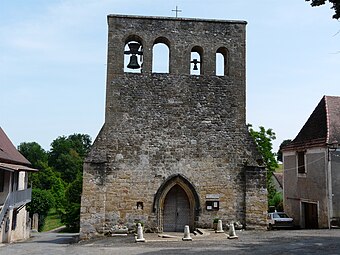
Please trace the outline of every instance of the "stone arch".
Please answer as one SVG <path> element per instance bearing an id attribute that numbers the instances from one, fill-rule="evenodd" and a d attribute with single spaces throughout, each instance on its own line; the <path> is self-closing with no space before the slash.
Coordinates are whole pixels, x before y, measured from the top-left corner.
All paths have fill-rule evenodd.
<path id="1" fill-rule="evenodd" d="M 204 62 L 203 55 L 204 51 L 202 47 L 198 46 L 194 46 L 191 50 L 190 55 L 190 74 L 195 75 L 202 75 L 204 74 L 203 70 L 204 72 L 203 66 L 204 68 Z"/>
<path id="2" fill-rule="evenodd" d="M 128 35 L 124 40 L 124 72 L 126 72 L 141 73 L 143 69 L 143 41 L 141 37 L 133 34 L 134 35 Z M 131 63 L 131 58 L 134 58 L 137 62 L 139 66 L 137 69 L 137 67 L 131 68 L 128 67 L 128 64 Z M 130 47 L 131 44 L 136 45 L 140 45 L 138 46 L 134 46 L 135 50 L 134 51 L 132 47 Z"/>
<path id="3" fill-rule="evenodd" d="M 192 230 L 195 226 L 196 222 L 198 221 L 198 217 L 201 209 L 199 197 L 195 187 L 187 178 L 180 174 L 176 174 L 168 177 L 161 185 L 157 191 L 154 198 L 153 208 L 154 214 L 155 212 L 157 216 L 157 220 L 158 230 L 163 233 L 163 212 L 165 199 L 168 193 L 173 187 L 177 185 L 181 187 L 185 192 L 187 196 L 189 201 L 190 213 L 191 213 L 190 217 L 191 219 L 189 225 Z"/>
<path id="4" fill-rule="evenodd" d="M 166 45 L 170 48 L 170 43 L 169 39 L 165 38 L 167 37 L 160 36 L 162 37 L 159 37 L 154 40 L 154 44 L 162 43 Z"/>
<path id="5" fill-rule="evenodd" d="M 159 37 L 154 40 L 152 54 L 152 72 L 161 73 L 169 73 L 170 71 L 171 54 L 170 45 L 170 41 L 165 37 Z M 161 47 L 160 51 L 157 51 L 157 46 L 159 49 L 159 45 Z M 161 65 L 161 67 L 157 66 Z M 161 63 L 159 62 L 162 61 Z"/>
<path id="6" fill-rule="evenodd" d="M 143 40 L 142 37 L 139 36 L 135 34 L 129 34 L 131 35 L 127 35 L 124 40 L 125 45 L 126 44 L 131 41 L 135 41 L 141 43 L 139 44 L 143 44 Z"/>
<path id="7" fill-rule="evenodd" d="M 217 49 L 216 54 L 216 75 L 221 75 L 222 76 L 229 75 L 229 52 L 227 48 L 225 47 L 221 47 Z M 218 66 L 219 63 L 217 63 L 217 55 L 220 54 L 221 54 L 223 58 L 222 61 L 221 66 Z M 220 68 L 221 73 L 219 74 L 218 73 L 218 69 Z"/>

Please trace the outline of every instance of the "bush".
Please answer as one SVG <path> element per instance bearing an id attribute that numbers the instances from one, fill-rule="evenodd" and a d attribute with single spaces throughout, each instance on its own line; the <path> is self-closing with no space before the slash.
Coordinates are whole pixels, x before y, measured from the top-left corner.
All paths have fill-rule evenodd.
<path id="1" fill-rule="evenodd" d="M 61 222 L 65 224 L 67 228 L 66 231 L 69 232 L 75 232 L 73 233 L 79 232 L 80 226 L 80 204 L 78 203 L 70 203 L 65 210 L 65 212 L 61 217 Z"/>
<path id="2" fill-rule="evenodd" d="M 274 206 L 277 211 L 283 211 L 283 197 L 281 192 L 276 192 L 272 198 L 268 200 L 269 206 Z"/>
<path id="3" fill-rule="evenodd" d="M 69 232 L 78 232 L 80 228 L 80 204 L 81 200 L 82 184 L 82 176 L 80 173 L 76 178 L 76 180 L 69 185 L 66 190 L 65 195 L 65 201 L 66 203 L 64 207 L 64 212 L 61 218 L 62 221 L 66 226 Z"/>
<path id="4" fill-rule="evenodd" d="M 54 177 L 53 180 L 53 184 L 50 191 L 54 198 L 55 204 L 54 202 L 54 206 L 56 210 L 60 215 L 61 213 L 59 212 L 63 211 L 63 207 L 65 203 L 65 189 L 63 181 L 59 178 L 58 177 Z"/>
<path id="5" fill-rule="evenodd" d="M 38 213 L 39 217 L 39 226 L 38 230 L 41 231 L 43 227 L 45 222 L 45 218 L 49 211 L 54 205 L 54 199 L 50 192 L 51 191 L 46 190 L 36 189 L 32 189 L 32 197 L 31 202 L 27 204 L 27 209 L 29 212 L 32 218 L 33 214 Z"/>

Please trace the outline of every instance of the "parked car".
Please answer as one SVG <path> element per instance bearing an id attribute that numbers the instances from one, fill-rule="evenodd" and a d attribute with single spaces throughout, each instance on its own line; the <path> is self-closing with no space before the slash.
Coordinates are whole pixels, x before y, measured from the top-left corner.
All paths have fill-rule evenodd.
<path id="1" fill-rule="evenodd" d="M 286 213 L 282 212 L 270 212 L 272 213 L 268 213 L 268 218 L 267 216 L 268 222 L 268 230 L 270 230 L 280 228 L 292 228 L 294 227 L 294 223 L 292 218 L 289 217 Z"/>

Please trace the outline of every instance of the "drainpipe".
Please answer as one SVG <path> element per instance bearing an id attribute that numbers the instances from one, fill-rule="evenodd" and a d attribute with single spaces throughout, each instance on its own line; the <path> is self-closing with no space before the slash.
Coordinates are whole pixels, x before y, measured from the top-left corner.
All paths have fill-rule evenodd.
<path id="1" fill-rule="evenodd" d="M 332 194 L 331 173 L 331 157 L 330 150 L 331 149 L 327 148 L 327 160 L 328 158 L 327 167 L 327 182 L 328 188 L 327 186 L 328 194 L 328 228 L 331 229 L 331 225 L 332 209 Z"/>
<path id="2" fill-rule="evenodd" d="M 328 196 L 328 228 L 331 229 L 331 220 L 333 216 L 333 212 L 332 199 L 333 195 L 332 188 L 332 160 L 331 153 L 332 151 L 336 151 L 338 147 L 338 141 L 335 140 L 330 144 L 327 145 L 327 159 L 328 161 L 327 172 Z"/>

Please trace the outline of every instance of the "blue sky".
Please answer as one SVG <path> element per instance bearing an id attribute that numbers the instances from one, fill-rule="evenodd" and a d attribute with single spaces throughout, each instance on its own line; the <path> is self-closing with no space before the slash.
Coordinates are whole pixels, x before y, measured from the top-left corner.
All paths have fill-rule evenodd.
<path id="1" fill-rule="evenodd" d="M 15 145 L 25 142 L 36 141 L 45 149 L 49 149 L 50 143 L 60 135 L 69 135 L 75 133 L 85 133 L 95 138 L 104 122 L 107 38 L 107 30 L 106 15 L 111 14 L 119 14 L 157 16 L 174 16 L 173 10 L 177 4 L 182 11 L 179 16 L 184 17 L 242 20 L 247 20 L 247 122 L 252 123 L 254 127 L 262 126 L 273 129 L 277 136 L 274 145 L 275 151 L 283 139 L 293 139 L 324 95 L 340 96 L 340 23 L 330 18 L 333 13 L 329 5 L 313 8 L 303 0 L 274 1 L 270 0 L 212 0 L 208 1 L 178 0 L 138 0 L 134 1 L 116 0 L 0 0 L 0 124 Z"/>

